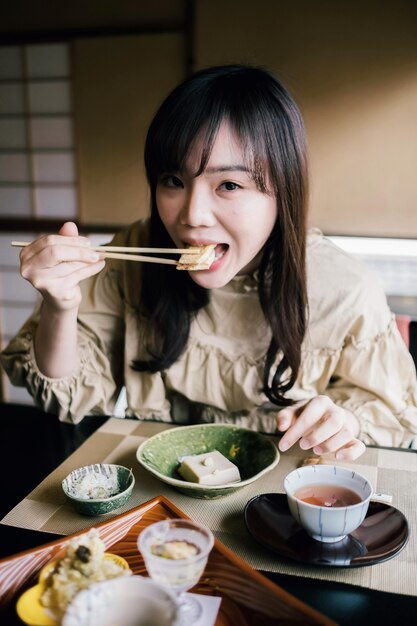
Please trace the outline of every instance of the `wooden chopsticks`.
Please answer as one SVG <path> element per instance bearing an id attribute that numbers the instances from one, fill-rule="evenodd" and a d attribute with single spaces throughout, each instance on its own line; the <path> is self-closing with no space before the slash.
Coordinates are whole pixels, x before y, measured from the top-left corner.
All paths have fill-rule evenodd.
<path id="1" fill-rule="evenodd" d="M 144 256 L 135 254 L 121 253 L 115 253 L 104 251 L 103 252 L 97 247 L 90 248 L 99 252 L 101 257 L 106 258 L 118 259 L 131 261 L 135 261 L 164 264 L 177 265 L 177 261 L 170 259 L 161 258 L 157 257 Z"/>
<path id="2" fill-rule="evenodd" d="M 157 248 L 135 247 L 111 246 L 92 246 L 91 249 L 98 251 L 102 250 L 111 252 L 142 253 L 154 253 L 177 254 L 195 254 L 196 252 L 195 248 L 186 248 L 182 249 L 170 248 Z"/>
<path id="3" fill-rule="evenodd" d="M 103 258 L 109 258 L 145 262 L 177 265 L 177 261 L 169 259 L 154 257 L 143 256 L 135 253 L 151 253 L 174 254 L 195 254 L 196 252 L 195 248 L 176 249 L 174 248 L 158 248 L 136 247 L 110 246 L 91 246 L 89 249 L 99 252 Z M 15 247 L 25 247 L 27 246 L 32 242 L 12 241 L 11 245 Z"/>

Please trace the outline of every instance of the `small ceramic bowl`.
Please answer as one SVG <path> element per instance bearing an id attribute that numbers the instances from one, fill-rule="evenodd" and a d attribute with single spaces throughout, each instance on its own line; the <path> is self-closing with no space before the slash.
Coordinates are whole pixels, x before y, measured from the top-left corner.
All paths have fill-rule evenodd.
<path id="1" fill-rule="evenodd" d="M 150 579 L 138 576 L 131 576 L 94 584 L 84 590 L 80 591 L 69 605 L 62 621 L 62 626 L 85 626 L 89 625 L 112 626 L 116 624 L 123 624 L 123 626 L 147 626 L 154 624 L 160 626 L 172 626 L 177 622 L 178 609 L 174 594 L 168 589 L 159 585 Z"/>
<path id="2" fill-rule="evenodd" d="M 352 469 L 331 465 L 312 465 L 298 468 L 287 475 L 284 481 L 284 488 L 287 494 L 288 506 L 293 517 L 313 539 L 327 543 L 335 543 L 340 541 L 360 526 L 365 518 L 373 491 L 371 483 L 362 475 Z M 308 497 L 312 494 L 320 493 L 320 500 L 326 504 L 319 505 L 314 502 L 306 502 L 301 496 L 308 493 Z M 333 502 L 339 499 L 339 503 L 336 506 Z M 355 497 L 350 499 L 352 492 Z"/>
<path id="3" fill-rule="evenodd" d="M 62 488 L 66 496 L 77 512 L 85 515 L 94 516 L 103 515 L 121 507 L 128 501 L 131 496 L 135 481 L 132 471 L 122 465 L 104 464 L 94 464 L 75 469 L 62 481 Z"/>
<path id="4" fill-rule="evenodd" d="M 200 498 L 217 498 L 231 493 L 253 482 L 274 468 L 279 460 L 279 453 L 275 444 L 269 438 L 254 431 L 247 429 L 225 424 L 206 424 L 202 425 L 184 426 L 164 431 L 148 439 L 140 445 L 137 451 L 137 458 L 140 464 L 157 478 L 189 496 Z M 185 481 L 178 473 L 178 468 L 183 457 L 212 451 L 216 449 L 237 466 L 240 472 L 241 481 L 220 485 L 202 485 L 197 483 Z"/>

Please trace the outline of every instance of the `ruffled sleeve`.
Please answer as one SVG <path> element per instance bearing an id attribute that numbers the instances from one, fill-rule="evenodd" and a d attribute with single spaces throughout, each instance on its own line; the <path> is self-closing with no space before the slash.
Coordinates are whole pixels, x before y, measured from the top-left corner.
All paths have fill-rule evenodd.
<path id="1" fill-rule="evenodd" d="M 417 436 L 417 386 L 414 362 L 398 330 L 394 317 L 389 309 L 384 291 L 377 278 L 371 270 L 326 240 L 316 230 L 308 251 L 310 319 L 303 361 L 299 394 L 301 398 L 303 389 L 327 395 L 336 403 L 353 412 L 360 422 L 360 437 L 365 443 L 383 446 L 408 447 Z"/>
<path id="2" fill-rule="evenodd" d="M 120 285 L 120 273 L 117 263 L 108 262 L 104 270 L 96 276 L 81 283 L 83 297 L 78 318 L 78 347 L 79 365 L 69 376 L 57 379 L 47 377 L 38 369 L 34 349 L 34 340 L 41 304 L 37 307 L 33 314 L 1 354 L 1 362 L 12 383 L 17 386 L 25 386 L 39 407 L 58 416 L 61 421 L 77 423 L 87 414 L 110 414 L 123 382 L 124 326 L 123 313 L 124 309 Z"/>
<path id="3" fill-rule="evenodd" d="M 415 366 L 412 359 L 392 317 L 387 327 L 373 338 L 357 339 L 352 335 L 348 337 L 341 353 L 330 384 L 326 392 L 335 403 L 351 411 L 359 420 L 361 428 L 360 437 L 365 443 L 383 446 L 408 447 L 417 435 L 417 396 Z"/>
<path id="4" fill-rule="evenodd" d="M 38 320 L 33 316 L 10 343 L 2 355 L 2 363 L 13 385 L 26 387 L 33 398 L 36 405 L 53 414 L 57 415 L 61 421 L 77 423 L 87 414 L 101 413 L 108 414 L 113 406 L 116 387 L 115 381 L 112 377 L 108 360 L 95 342 L 79 333 L 79 365 L 70 375 L 59 379 L 50 378 L 44 375 L 38 368 L 34 351 L 34 337 Z"/>

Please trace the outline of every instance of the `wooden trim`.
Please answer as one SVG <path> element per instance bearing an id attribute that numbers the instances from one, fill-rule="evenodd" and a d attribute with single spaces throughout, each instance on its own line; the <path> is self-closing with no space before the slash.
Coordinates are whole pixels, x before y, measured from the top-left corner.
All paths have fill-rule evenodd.
<path id="1" fill-rule="evenodd" d="M 195 0 L 186 0 L 185 13 L 184 38 L 185 38 L 185 66 L 186 76 L 190 76 L 195 70 Z"/>
<path id="2" fill-rule="evenodd" d="M 184 21 L 176 23 L 167 24 L 163 26 L 156 24 L 150 24 L 146 26 L 137 26 L 103 27 L 72 29 L 55 29 L 51 31 L 8 32 L 10 33 L 0 32 L 1 42 L 0 46 L 21 45 L 28 45 L 40 43 L 70 43 L 73 39 L 88 38 L 109 37 L 118 36 L 155 35 L 178 33 L 183 32 L 185 27 Z"/>
<path id="3" fill-rule="evenodd" d="M 31 107 L 30 93 L 29 89 L 30 85 L 27 80 L 22 80 L 24 104 L 24 110 L 26 114 L 25 125 L 25 130 L 27 146 L 25 151 L 27 155 L 29 163 L 29 179 L 30 185 L 31 207 L 31 216 L 35 218 L 37 214 L 36 205 L 36 197 L 35 188 L 33 184 L 35 179 L 34 156 L 32 150 L 31 151 L 32 146 L 30 117 Z M 27 79 L 28 75 L 28 56 L 27 49 L 24 45 L 20 47 L 22 62 L 22 79 Z"/>
<path id="4" fill-rule="evenodd" d="M 61 228 L 62 224 L 66 221 L 65 218 L 54 219 L 10 218 L 0 218 L 0 233 L 15 232 L 51 233 L 56 232 Z M 72 218 L 67 219 L 76 223 L 82 233 L 115 233 L 125 226 L 121 224 L 95 224 L 83 223 L 76 219 Z"/>

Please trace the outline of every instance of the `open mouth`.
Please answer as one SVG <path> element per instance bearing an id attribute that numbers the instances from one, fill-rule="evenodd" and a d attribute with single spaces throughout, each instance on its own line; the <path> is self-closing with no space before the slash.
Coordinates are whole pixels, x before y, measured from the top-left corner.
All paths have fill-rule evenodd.
<path id="1" fill-rule="evenodd" d="M 228 250 L 230 245 L 226 244 L 222 243 L 223 244 L 217 244 L 215 248 L 215 255 L 214 262 L 215 262 L 221 259 Z"/>
<path id="2" fill-rule="evenodd" d="M 218 244 L 211 243 L 207 244 L 185 244 L 190 251 L 189 253 L 184 252 L 177 263 L 177 269 L 190 271 L 207 270 L 211 268 L 215 268 L 220 261 L 229 249 L 229 245 L 224 243 Z"/>

